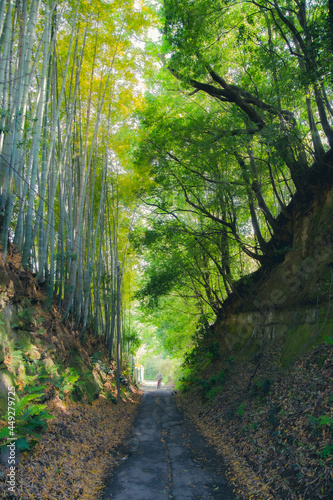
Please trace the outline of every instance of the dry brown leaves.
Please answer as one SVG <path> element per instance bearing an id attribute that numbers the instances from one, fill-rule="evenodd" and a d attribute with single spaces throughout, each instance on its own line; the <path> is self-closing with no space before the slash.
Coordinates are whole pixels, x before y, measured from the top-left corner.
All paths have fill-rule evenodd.
<path id="1" fill-rule="evenodd" d="M 75 403 L 68 401 L 64 402 L 57 397 L 48 404 L 49 410 L 55 417 L 50 423 L 47 431 L 32 453 L 25 453 L 20 457 L 20 461 L 17 471 L 17 498 L 24 500 L 30 500 L 95 499 L 100 498 L 105 481 L 109 476 L 119 457 L 119 445 L 128 437 L 141 396 L 140 392 L 136 391 L 116 405 L 112 404 L 101 396 L 92 405 Z M 0 497 L 6 498 L 4 490 Z"/>
<path id="2" fill-rule="evenodd" d="M 251 395 L 244 382 L 250 376 L 244 371 L 227 383 L 221 395 L 216 398 L 213 406 L 203 405 L 199 397 L 194 395 L 178 397 L 178 404 L 182 409 L 194 422 L 207 439 L 225 459 L 228 469 L 228 478 L 239 498 L 263 500 L 276 499 L 300 500 L 327 499 L 332 498 L 333 470 L 333 419 L 333 345 L 322 345 L 296 363 L 288 372 L 282 373 L 276 378 L 267 394 Z"/>
<path id="3" fill-rule="evenodd" d="M 132 385 L 131 392 L 124 393 L 122 401 L 116 405 L 108 401 L 101 395 L 93 404 L 72 402 L 68 399 L 64 402 L 58 396 L 46 402 L 50 414 L 55 416 L 32 453 L 22 453 L 16 471 L 16 488 L 18 493 L 15 497 L 23 500 L 30 499 L 72 499 L 98 499 L 105 480 L 117 461 L 117 449 L 129 433 L 141 395 Z M 103 339 L 87 332 L 84 345 L 81 345 L 79 332 L 73 331 L 70 322 L 63 323 L 60 312 L 54 306 L 49 310 L 43 306 L 45 299 L 44 290 L 39 288 L 32 274 L 21 267 L 21 255 L 9 244 L 6 264 L 0 254 L 0 291 L 8 302 L 15 298 L 15 302 L 26 308 L 34 304 L 34 310 L 29 326 L 25 325 L 23 335 L 29 334 L 38 356 L 49 357 L 56 365 L 60 361 L 67 367 L 71 367 L 73 353 L 79 355 L 89 371 L 96 372 L 89 357 L 96 353 L 103 354 L 102 359 L 114 372 L 115 364 L 108 361 L 108 352 Z M 8 491 L 5 482 L 9 469 L 0 464 L 0 498 L 8 498 Z M 104 376 L 104 393 L 114 394 L 115 384 L 112 376 Z M 44 398 L 54 397 L 54 387 L 46 383 L 48 389 L 44 391 Z M 5 364 L 10 368 L 10 360 L 5 360 Z M 1 421 L 0 430 L 7 422 Z M 20 381 L 17 376 L 16 384 L 20 387 Z M 20 331 L 14 332 L 19 339 Z"/>

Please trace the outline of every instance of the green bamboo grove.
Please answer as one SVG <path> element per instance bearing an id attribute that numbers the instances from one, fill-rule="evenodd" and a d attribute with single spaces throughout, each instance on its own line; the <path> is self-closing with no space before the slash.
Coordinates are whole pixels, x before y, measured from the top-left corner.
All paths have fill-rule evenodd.
<path id="1" fill-rule="evenodd" d="M 137 82 L 143 55 L 134 40 L 149 26 L 149 13 L 129 0 L 124 2 L 40 0 L 1 0 L 0 16 L 0 234 L 3 257 L 7 257 L 8 245 L 13 245 L 22 255 L 22 265 L 34 272 L 39 283 L 46 289 L 49 302 L 56 300 L 64 318 L 70 317 L 83 336 L 88 324 L 97 335 L 104 335 L 112 355 L 115 341 L 117 288 L 121 286 L 116 270 L 120 261 L 123 277 L 127 242 L 135 204 L 135 196 L 124 198 L 122 184 L 129 183 L 125 161 L 120 158 L 129 132 L 131 112 L 140 98 Z"/>

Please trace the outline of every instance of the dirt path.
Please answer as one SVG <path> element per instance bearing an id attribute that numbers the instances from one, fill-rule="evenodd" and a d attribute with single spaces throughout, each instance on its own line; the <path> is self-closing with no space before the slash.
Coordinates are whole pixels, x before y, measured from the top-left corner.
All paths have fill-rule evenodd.
<path id="1" fill-rule="evenodd" d="M 170 388 L 164 387 L 158 391 L 146 386 L 144 395 L 129 445 L 128 458 L 124 457 L 123 462 L 115 473 L 103 496 L 103 500 L 187 500 L 212 499 L 235 500 L 236 498 L 227 484 L 223 471 L 224 467 L 221 461 L 189 422 L 184 420 L 175 403 Z"/>

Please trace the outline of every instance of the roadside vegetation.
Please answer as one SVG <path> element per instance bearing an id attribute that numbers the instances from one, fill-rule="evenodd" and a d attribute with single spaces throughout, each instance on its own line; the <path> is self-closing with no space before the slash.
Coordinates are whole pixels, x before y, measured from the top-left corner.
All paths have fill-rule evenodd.
<path id="1" fill-rule="evenodd" d="M 9 247 L 6 264 L 0 259 L 1 276 L 11 277 L 12 288 L 1 288 L 2 311 L 0 317 L 0 372 L 2 384 L 13 389 L 10 407 L 7 390 L 1 390 L 0 446 L 1 450 L 0 476 L 1 498 L 8 498 L 8 439 L 15 435 L 15 461 L 16 497 L 21 499 L 40 498 L 100 498 L 101 492 L 113 468 L 123 456 L 121 446 L 129 434 L 141 395 L 131 380 L 131 359 L 124 355 L 122 372 L 125 385 L 121 384 L 119 400 L 117 396 L 117 373 L 115 360 L 110 360 L 107 345 L 91 331 L 87 330 L 84 346 L 80 341 L 80 332 L 73 329 L 69 321 L 63 322 L 60 312 L 48 306 L 47 296 L 41 291 L 33 276 L 22 268 L 19 254 L 12 255 Z"/>
<path id="2" fill-rule="evenodd" d="M 282 365 L 284 343 L 281 339 L 266 345 L 263 350 L 248 344 L 247 349 L 252 355 L 240 348 L 227 357 L 216 353 L 209 363 L 205 362 L 207 350 L 202 347 L 186 359 L 177 401 L 179 406 L 224 458 L 227 466 L 227 476 L 240 498 L 269 499 L 323 498 L 328 499 L 332 496 L 333 432 L 332 396 L 333 370 L 333 343 L 330 335 L 320 341 L 305 354 L 289 362 L 288 367 Z"/>

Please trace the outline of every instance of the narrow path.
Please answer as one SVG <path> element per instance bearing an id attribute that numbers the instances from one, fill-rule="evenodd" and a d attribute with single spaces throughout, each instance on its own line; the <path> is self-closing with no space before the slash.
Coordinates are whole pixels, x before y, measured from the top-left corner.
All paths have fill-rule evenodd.
<path id="1" fill-rule="evenodd" d="M 206 443 L 203 438 L 187 420 L 186 422 L 177 407 L 169 389 L 165 387 L 161 390 L 152 390 L 148 387 L 144 395 L 129 445 L 129 454 L 117 470 L 105 492 L 102 500 L 188 500 L 211 499 L 235 500 L 236 498 L 227 484 L 224 474 L 224 467 L 222 461 Z"/>

